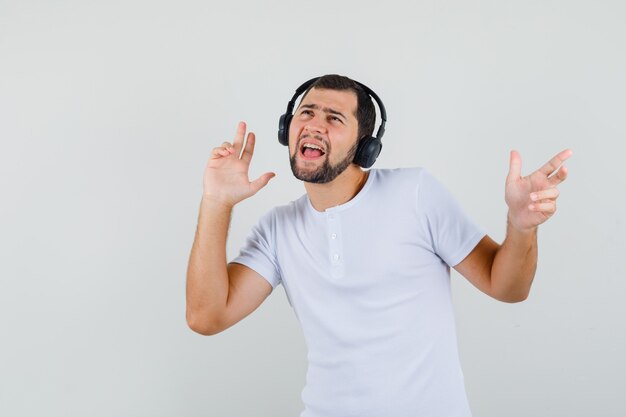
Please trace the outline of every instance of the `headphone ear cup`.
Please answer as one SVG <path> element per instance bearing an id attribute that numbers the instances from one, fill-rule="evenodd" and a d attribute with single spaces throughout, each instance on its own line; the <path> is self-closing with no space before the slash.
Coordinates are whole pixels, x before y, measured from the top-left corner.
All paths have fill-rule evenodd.
<path id="1" fill-rule="evenodd" d="M 353 162 L 354 163 L 364 168 L 369 168 L 373 165 L 376 160 L 382 149 L 382 142 L 376 137 L 370 136 L 366 136 L 360 140 Z"/>
<path id="2" fill-rule="evenodd" d="M 289 113 L 286 113 L 282 115 L 281 114 L 279 122 L 278 139 L 279 143 L 285 146 L 288 146 L 290 121 L 291 122 L 293 115 Z"/>

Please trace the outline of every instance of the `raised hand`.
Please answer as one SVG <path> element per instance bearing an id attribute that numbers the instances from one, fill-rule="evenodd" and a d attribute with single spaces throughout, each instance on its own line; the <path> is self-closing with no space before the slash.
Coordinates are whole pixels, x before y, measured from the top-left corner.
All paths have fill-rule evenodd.
<path id="1" fill-rule="evenodd" d="M 534 229 L 552 216 L 556 210 L 556 200 L 560 194 L 557 186 L 567 178 L 567 168 L 561 164 L 572 155 L 572 150 L 566 149 L 558 154 L 543 166 L 531 174 L 525 177 L 521 177 L 521 157 L 517 151 L 512 151 L 510 157 L 510 167 L 505 186 L 505 200 L 509 208 L 509 220 L 512 226 L 519 230 L 528 231 Z"/>
<path id="2" fill-rule="evenodd" d="M 246 122 L 239 122 L 233 143 L 225 142 L 219 147 L 213 149 L 204 173 L 204 197 L 218 203 L 233 206 L 237 203 L 253 195 L 266 185 L 275 174 L 271 172 L 265 173 L 253 181 L 249 180 L 248 172 L 255 145 L 255 133 L 249 132 L 244 145 L 244 139 L 246 131 Z"/>

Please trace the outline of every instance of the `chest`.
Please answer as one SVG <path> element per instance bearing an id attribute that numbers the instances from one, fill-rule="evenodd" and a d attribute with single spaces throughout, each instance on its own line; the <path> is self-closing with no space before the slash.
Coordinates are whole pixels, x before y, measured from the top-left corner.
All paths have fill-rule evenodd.
<path id="1" fill-rule="evenodd" d="M 330 292 L 346 292 L 353 296 L 357 294 L 384 294 L 390 291 L 420 291 L 422 282 L 429 284 L 433 274 L 438 275 L 447 271 L 447 267 L 434 252 L 428 231 L 421 225 L 415 213 L 410 210 L 394 210 L 391 204 L 387 210 L 358 210 L 324 213 L 318 216 L 304 216 L 278 230 L 276 245 L 276 254 L 283 282 L 288 293 L 317 293 L 325 297 Z"/>

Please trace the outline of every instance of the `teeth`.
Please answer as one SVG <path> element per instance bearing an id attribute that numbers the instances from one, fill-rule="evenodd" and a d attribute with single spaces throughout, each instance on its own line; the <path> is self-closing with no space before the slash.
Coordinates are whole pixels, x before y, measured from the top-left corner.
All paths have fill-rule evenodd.
<path id="1" fill-rule="evenodd" d="M 303 147 L 304 148 L 318 149 L 318 150 L 322 151 L 322 148 L 318 146 L 312 144 L 306 143 L 308 144 L 304 144 Z"/>

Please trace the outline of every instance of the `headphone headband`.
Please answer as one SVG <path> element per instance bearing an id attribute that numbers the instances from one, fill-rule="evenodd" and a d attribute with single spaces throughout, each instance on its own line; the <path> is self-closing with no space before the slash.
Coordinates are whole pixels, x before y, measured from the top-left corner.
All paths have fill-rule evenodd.
<path id="1" fill-rule="evenodd" d="M 386 110 L 382 101 L 375 92 L 365 85 L 357 81 L 352 80 L 362 88 L 369 95 L 375 100 L 379 108 L 381 120 L 381 123 L 375 137 L 380 140 L 383 136 L 385 131 L 385 126 L 387 118 Z M 289 102 L 285 114 L 292 114 L 294 109 L 297 98 L 302 94 L 321 77 L 315 77 L 307 81 L 297 88 L 291 100 Z"/>

